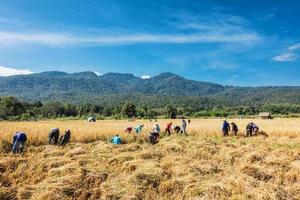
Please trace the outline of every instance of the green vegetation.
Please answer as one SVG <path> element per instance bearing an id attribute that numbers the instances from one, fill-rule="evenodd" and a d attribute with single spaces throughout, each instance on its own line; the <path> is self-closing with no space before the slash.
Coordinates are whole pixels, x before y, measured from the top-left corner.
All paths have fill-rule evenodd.
<path id="1" fill-rule="evenodd" d="M 184 101 L 188 101 L 192 107 L 200 105 L 206 107 L 212 105 L 225 105 L 232 106 L 249 105 L 280 104 L 284 102 L 290 104 L 300 104 L 300 87 L 245 87 L 223 86 L 218 84 L 191 80 L 188 80 L 175 74 L 169 73 L 164 73 L 154 76 L 149 79 L 142 79 L 131 74 L 110 73 L 99 76 L 92 72 L 85 72 L 70 74 L 62 72 L 45 72 L 37 74 L 23 75 L 5 77 L 0 77 L 0 96 L 14 96 L 27 101 L 39 101 L 46 102 L 53 101 L 68 102 L 78 104 L 87 102 L 95 104 L 102 102 L 118 104 L 128 102 L 132 102 L 135 104 L 140 101 L 150 103 L 149 107 L 164 107 L 170 105 L 177 107 Z M 208 110 L 206 108 L 196 110 Z"/>
<path id="2" fill-rule="evenodd" d="M 180 116 L 191 117 L 233 117 L 257 115 L 260 111 L 268 111 L 278 116 L 293 117 L 298 117 L 297 113 L 300 113 L 300 105 L 292 104 L 275 104 L 253 105 L 246 105 L 242 106 L 222 104 L 217 104 L 213 101 L 207 101 L 207 99 L 203 99 L 203 101 L 195 101 L 195 99 L 190 97 L 185 98 L 185 100 L 173 101 L 173 98 L 169 98 L 157 96 L 152 98 L 146 98 L 141 101 L 113 101 L 113 98 L 110 104 L 105 101 L 100 101 L 96 104 L 88 103 L 72 104 L 64 102 L 60 102 L 56 101 L 43 103 L 39 101 L 28 103 L 30 102 L 21 101 L 15 97 L 0 97 L 0 119 L 7 120 L 29 120 L 58 118 L 77 119 L 81 118 L 84 119 L 91 115 L 95 116 L 99 119 L 111 118 L 118 119 L 135 117 L 144 119 L 155 118 L 158 116 L 163 116 L 167 118 L 176 118 Z M 156 102 L 153 98 L 158 99 Z"/>
<path id="3" fill-rule="evenodd" d="M 98 119 L 111 118 L 117 119 L 134 117 L 143 118 L 154 118 L 158 116 L 163 116 L 167 118 L 175 118 L 184 116 L 189 117 L 228 117 L 251 116 L 256 115 L 260 112 L 265 111 L 271 112 L 274 116 L 297 117 L 300 112 L 300 87 L 242 87 L 224 86 L 217 84 L 198 81 L 188 80 L 175 74 L 167 73 L 163 73 L 148 79 L 142 79 L 131 74 L 127 74 L 109 73 L 102 76 L 98 76 L 92 72 L 85 72 L 70 74 L 62 72 L 46 72 L 37 74 L 4 77 L 0 77 L 0 95 L 3 96 L 0 100 L 0 118 L 14 120 L 33 120 L 43 118 L 84 118 L 90 115 L 95 115 Z"/>

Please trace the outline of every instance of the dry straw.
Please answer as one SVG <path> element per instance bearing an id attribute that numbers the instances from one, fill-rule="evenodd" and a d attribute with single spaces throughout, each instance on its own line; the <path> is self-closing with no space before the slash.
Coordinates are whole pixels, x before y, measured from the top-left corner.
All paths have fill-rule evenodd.
<path id="1" fill-rule="evenodd" d="M 300 199 L 300 120 L 294 119 L 262 120 L 253 120 L 269 137 L 259 136 L 248 138 L 243 137 L 245 127 L 249 120 L 229 120 L 237 123 L 242 131 L 237 137 L 233 136 L 226 138 L 221 137 L 220 128 L 222 120 L 195 120 L 188 127 L 189 136 L 183 136 L 173 135 L 169 137 L 162 137 L 159 143 L 153 146 L 147 142 L 147 135 L 153 125 L 148 121 L 99 121 L 95 123 L 89 123 L 82 121 L 52 121 L 30 122 L 0 122 L 0 139 L 2 140 L 0 154 L 0 199 L 165 199 L 296 199 Z M 48 131 L 54 127 L 58 127 L 62 130 L 70 128 L 72 132 L 71 143 L 64 147 L 51 146 L 46 144 Z M 25 131 L 29 138 L 25 153 L 21 155 L 14 155 L 8 153 L 10 141 L 13 133 L 18 130 Z M 137 125 L 144 122 L 145 127 L 141 135 L 127 134 L 123 133 L 124 127 Z M 124 144 L 119 146 L 112 145 L 108 143 L 110 137 L 117 133 L 121 135 Z M 169 120 L 158 120 L 163 129 Z M 180 120 L 174 120 L 174 124 L 180 124 Z"/>

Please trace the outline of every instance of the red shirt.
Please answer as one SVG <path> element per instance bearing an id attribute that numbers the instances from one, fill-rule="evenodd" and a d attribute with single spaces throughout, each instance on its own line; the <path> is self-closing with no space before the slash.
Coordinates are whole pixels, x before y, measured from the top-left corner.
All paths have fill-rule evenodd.
<path id="1" fill-rule="evenodd" d="M 170 129 L 172 125 L 172 122 L 171 122 L 167 124 L 166 129 Z"/>

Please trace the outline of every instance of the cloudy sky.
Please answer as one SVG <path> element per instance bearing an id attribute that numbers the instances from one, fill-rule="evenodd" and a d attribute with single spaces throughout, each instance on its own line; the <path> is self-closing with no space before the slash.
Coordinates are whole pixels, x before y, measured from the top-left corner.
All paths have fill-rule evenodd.
<path id="1" fill-rule="evenodd" d="M 172 72 L 190 79 L 207 81 L 230 85 L 300 85 L 300 1 L 296 0 L 283 1 L 279 0 L 256 0 L 250 1 L 226 0 L 192 0 L 188 1 L 172 0 L 80 0 L 0 0 L 0 76 L 57 70 L 67 72 L 94 71 L 101 74 L 109 72 L 132 73 L 138 76 L 147 77 L 163 72 Z"/>

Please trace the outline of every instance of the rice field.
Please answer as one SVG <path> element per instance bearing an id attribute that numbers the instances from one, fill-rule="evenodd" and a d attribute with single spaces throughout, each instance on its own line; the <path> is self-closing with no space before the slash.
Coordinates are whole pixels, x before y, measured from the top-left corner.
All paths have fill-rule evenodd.
<path id="1" fill-rule="evenodd" d="M 240 131 L 237 137 L 233 136 L 222 138 L 220 130 L 222 119 L 192 119 L 187 129 L 189 136 L 172 135 L 168 136 L 162 135 L 158 144 L 152 145 L 147 142 L 147 137 L 155 122 L 147 120 L 128 121 L 124 120 L 106 120 L 89 123 L 85 121 L 57 121 L 17 122 L 0 122 L 0 140 L 2 141 L 0 151 L 0 199 L 136 199 L 265 199 L 300 199 L 300 119 L 278 119 L 270 120 L 248 119 L 231 119 L 227 120 L 238 124 Z M 5 141 L 11 141 L 14 131 L 25 131 L 28 137 L 28 141 L 24 155 L 12 155 L 7 148 Z M 56 126 L 61 130 L 70 129 L 72 133 L 71 138 L 71 143 L 64 147 L 47 145 L 47 138 L 49 130 Z M 258 136 L 248 138 L 244 137 L 246 124 L 251 121 L 255 123 L 270 137 Z M 135 126 L 141 123 L 145 126 L 141 135 L 123 133 L 127 126 Z M 110 145 L 109 138 L 116 134 L 121 135 L 124 145 Z M 159 119 L 157 123 L 163 128 L 171 120 Z M 173 124 L 181 124 L 181 120 L 173 120 Z"/>
<path id="2" fill-rule="evenodd" d="M 70 129 L 72 133 L 72 141 L 77 142 L 83 142 L 83 143 L 100 140 L 104 140 L 109 138 L 115 134 L 121 134 L 125 142 L 126 141 L 130 140 L 132 135 L 124 134 L 124 128 L 130 126 L 134 127 L 140 124 L 144 124 L 143 134 L 141 135 L 146 137 L 156 122 L 147 120 L 138 120 L 134 121 L 120 120 L 99 120 L 95 123 L 90 123 L 86 121 L 72 120 L 74 121 L 59 121 L 53 120 L 51 121 L 23 122 L 6 122 L 4 121 L 0 122 L 0 139 L 10 140 L 16 131 L 23 131 L 29 136 L 29 143 L 36 146 L 46 144 L 48 133 L 51 129 L 51 128 L 58 127 L 62 132 L 67 129 Z M 239 127 L 239 136 L 243 136 L 245 133 L 245 128 L 248 123 L 253 121 L 255 123 L 264 131 L 271 136 L 298 137 L 300 134 L 300 119 L 278 119 L 270 120 L 248 119 L 229 119 L 228 122 L 235 122 Z M 188 125 L 187 131 L 196 135 L 204 135 L 212 137 L 220 136 L 220 130 L 223 119 L 192 119 L 192 123 Z M 159 119 L 157 123 L 159 124 L 162 130 L 165 128 L 166 124 L 172 120 L 173 124 L 181 125 L 181 120 L 177 120 Z"/>

